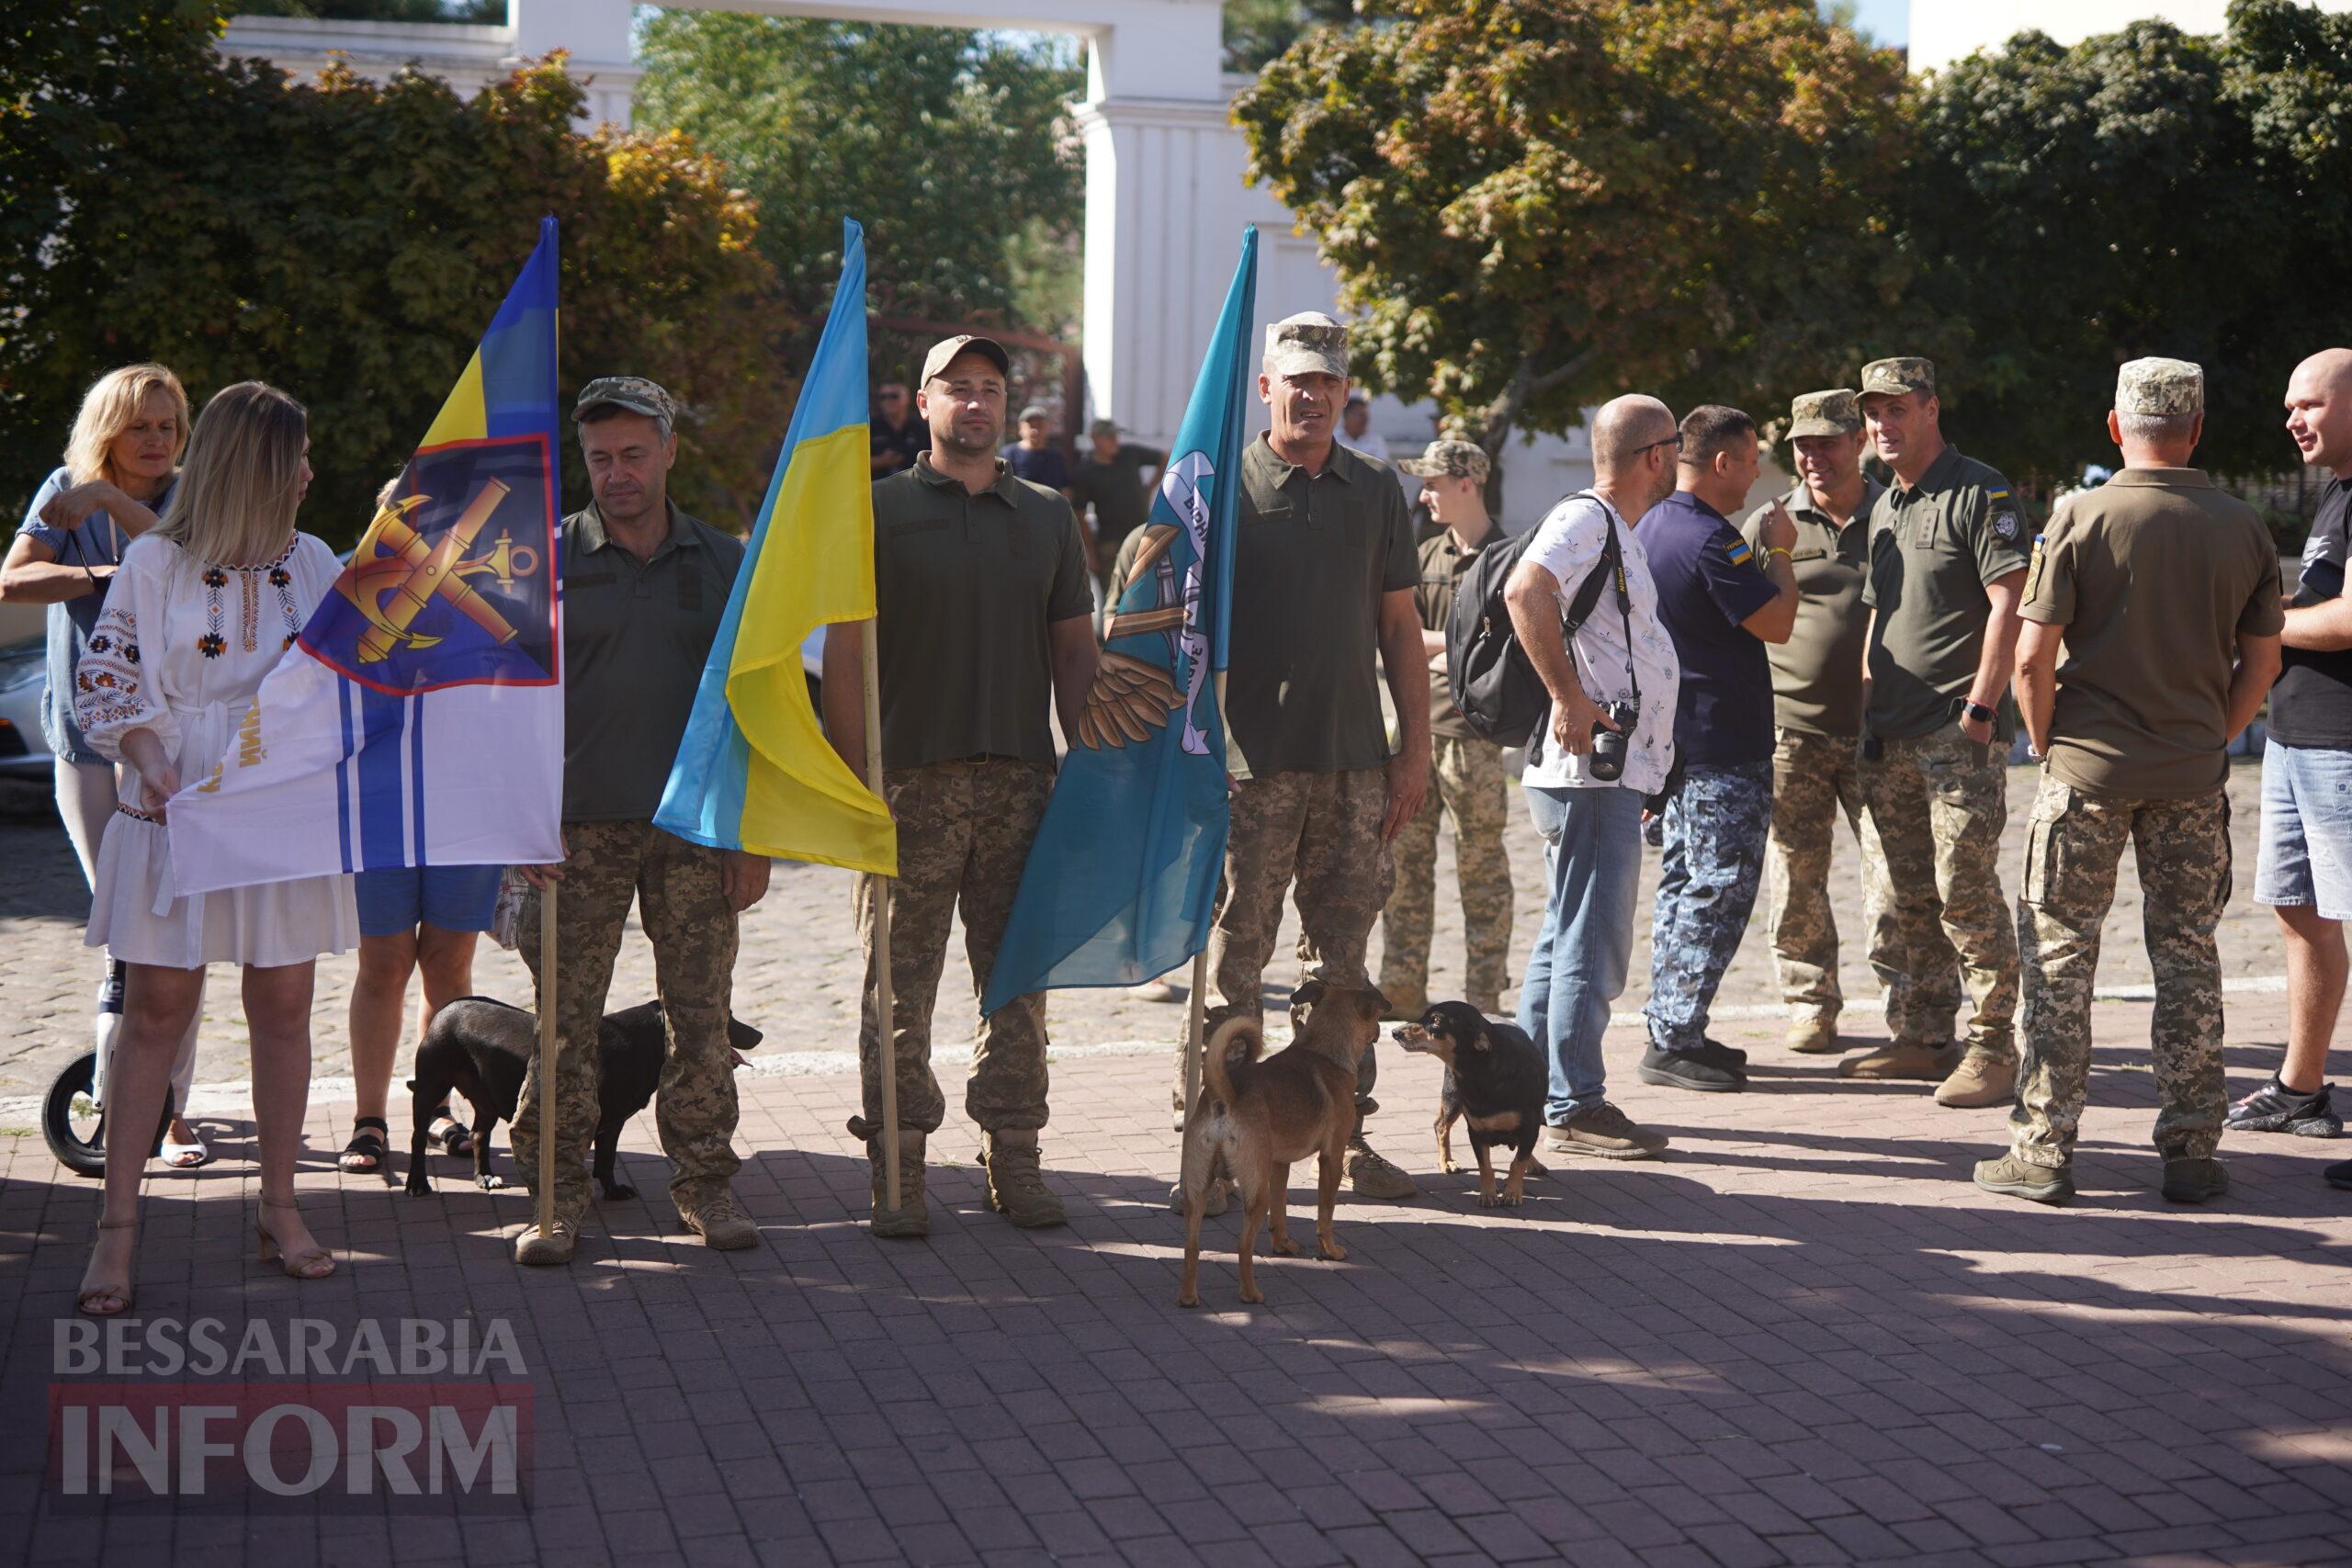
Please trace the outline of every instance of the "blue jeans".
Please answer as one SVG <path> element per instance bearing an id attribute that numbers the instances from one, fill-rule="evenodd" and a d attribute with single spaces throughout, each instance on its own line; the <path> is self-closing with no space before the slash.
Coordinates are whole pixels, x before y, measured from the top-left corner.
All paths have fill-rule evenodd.
<path id="1" fill-rule="evenodd" d="M 2252 899 L 2267 906 L 2310 906 L 2321 919 L 2341 921 L 2352 918 L 2352 752 L 2329 749 L 2288 747 L 2273 739 L 2266 743 L 2262 777 L 2260 827 Z"/>
<path id="2" fill-rule="evenodd" d="M 1650 997 L 1644 1010 L 1651 1043 L 1662 1051 L 1692 1053 L 1702 1045 L 1712 1001 L 1747 928 L 1760 882 L 1772 803 L 1771 762 L 1691 768 L 1663 812 L 1663 859 L 1655 904 Z"/>
<path id="3" fill-rule="evenodd" d="M 1602 1043 L 1613 1002 L 1626 984 L 1632 949 L 1641 856 L 1639 791 L 1620 787 L 1551 788 L 1530 786 L 1525 791 L 1532 822 L 1545 841 L 1547 898 L 1542 927 L 1527 963 L 1517 1023 L 1544 1050 L 1551 1072 L 1545 1119 L 1555 1126 L 1606 1098 Z"/>

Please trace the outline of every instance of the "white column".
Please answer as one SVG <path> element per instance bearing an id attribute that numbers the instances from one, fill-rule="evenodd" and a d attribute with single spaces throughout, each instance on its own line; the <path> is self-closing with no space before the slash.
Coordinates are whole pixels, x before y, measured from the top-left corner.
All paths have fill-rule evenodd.
<path id="1" fill-rule="evenodd" d="M 634 62 L 632 47 L 632 7 L 630 0 L 507 0 L 514 62 L 534 60 L 558 48 L 569 51 L 568 71 L 585 87 L 586 96 L 580 118 L 588 126 L 609 123 L 625 130 L 631 124 L 634 88 L 644 73 Z"/>

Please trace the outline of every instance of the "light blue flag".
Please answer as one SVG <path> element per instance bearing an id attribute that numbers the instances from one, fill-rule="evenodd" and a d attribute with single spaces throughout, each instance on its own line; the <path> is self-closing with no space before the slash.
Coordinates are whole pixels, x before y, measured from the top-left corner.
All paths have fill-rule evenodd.
<path id="1" fill-rule="evenodd" d="M 1206 946 L 1227 838 L 1227 744 L 1211 671 L 1226 667 L 1227 613 L 1253 326 L 1257 233 L 1251 227 L 1154 500 L 1133 575 L 1111 610 L 1099 672 L 1032 848 L 981 1006 L 987 1013 L 1036 989 L 1135 985 L 1175 968 Z"/>

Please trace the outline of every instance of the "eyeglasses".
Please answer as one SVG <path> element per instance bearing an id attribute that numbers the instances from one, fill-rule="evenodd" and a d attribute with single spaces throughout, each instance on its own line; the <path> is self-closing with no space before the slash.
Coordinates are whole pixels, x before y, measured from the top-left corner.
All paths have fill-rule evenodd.
<path id="1" fill-rule="evenodd" d="M 1661 446 L 1671 446 L 1679 452 L 1684 445 L 1682 434 L 1678 431 L 1669 437 L 1650 443 L 1635 448 L 1630 456 L 1639 456 L 1652 449 Z"/>

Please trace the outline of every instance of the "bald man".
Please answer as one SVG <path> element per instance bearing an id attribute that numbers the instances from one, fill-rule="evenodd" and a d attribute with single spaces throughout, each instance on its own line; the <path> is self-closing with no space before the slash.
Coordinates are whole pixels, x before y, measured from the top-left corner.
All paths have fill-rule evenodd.
<path id="1" fill-rule="evenodd" d="M 2334 1136 L 2343 1128 L 2323 1073 L 2346 985 L 2347 963 L 2342 923 L 2352 912 L 2352 597 L 2345 596 L 2348 513 L 2352 513 L 2352 351 L 2335 347 L 2312 355 L 2296 367 L 2285 391 L 2286 426 L 2305 465 L 2330 472 L 2301 560 L 2301 579 L 2285 612 L 2283 671 L 2270 694 L 2254 898 L 2273 908 L 2286 942 L 2290 1010 L 2286 1057 L 2271 1081 L 2231 1108 L 2226 1123 L 2233 1130 Z M 2352 1161 L 2328 1169 L 2331 1183 L 2352 1188 Z"/>
<path id="2" fill-rule="evenodd" d="M 1547 1148 L 1555 1153 L 1619 1159 L 1652 1158 L 1667 1146 L 1665 1135 L 1635 1124 L 1606 1098 L 1602 1037 L 1630 965 L 1642 849 L 1640 832 L 1644 796 L 1665 790 L 1673 761 L 1673 728 L 1681 668 L 1659 616 L 1657 591 L 1633 523 L 1675 491 L 1679 436 L 1670 410 L 1656 398 L 1634 395 L 1604 404 L 1592 423 L 1595 484 L 1558 502 L 1539 526 L 1505 588 L 1515 633 L 1551 698 L 1551 709 L 1530 746 L 1522 779 L 1532 819 L 1545 842 L 1546 903 L 1542 928 L 1525 968 L 1518 1022 L 1545 1052 L 1550 1070 Z M 1600 596 L 1585 620 L 1564 637 L 1563 620 L 1578 590 L 1596 570 L 1608 571 Z M 1613 757 L 1594 757 L 1597 732 L 1622 736 Z"/>

